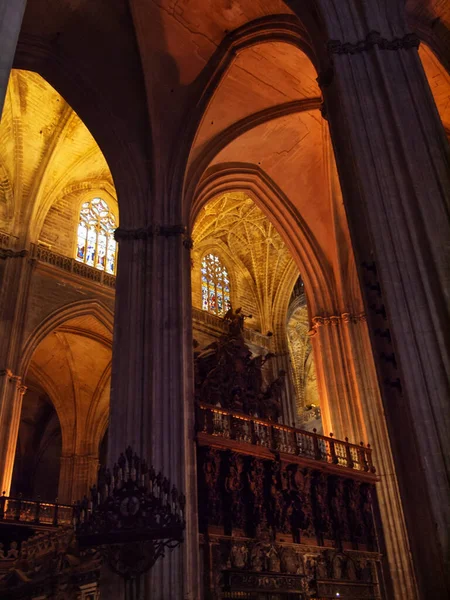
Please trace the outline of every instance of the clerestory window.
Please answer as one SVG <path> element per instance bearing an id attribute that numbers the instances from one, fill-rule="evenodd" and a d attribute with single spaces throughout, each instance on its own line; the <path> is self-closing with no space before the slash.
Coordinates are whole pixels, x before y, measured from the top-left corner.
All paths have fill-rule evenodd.
<path id="1" fill-rule="evenodd" d="M 117 244 L 113 236 L 116 225 L 115 218 L 108 205 L 102 198 L 95 198 L 90 201 L 83 203 L 81 207 L 77 235 L 77 241 L 76 260 L 111 274 L 115 274 L 117 254 Z"/>
<path id="2" fill-rule="evenodd" d="M 204 256 L 201 264 L 202 286 L 202 309 L 219 316 L 223 316 L 231 306 L 230 293 L 230 284 L 228 272 L 226 268 L 221 262 L 218 256 L 210 253 Z"/>

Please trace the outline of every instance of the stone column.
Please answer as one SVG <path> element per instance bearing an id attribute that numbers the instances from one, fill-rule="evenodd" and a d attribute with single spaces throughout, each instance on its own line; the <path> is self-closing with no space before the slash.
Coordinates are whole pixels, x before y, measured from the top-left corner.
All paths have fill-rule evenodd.
<path id="1" fill-rule="evenodd" d="M 158 470 L 162 469 L 171 482 L 187 496 L 185 541 L 181 546 L 158 561 L 144 581 L 144 597 L 151 597 L 156 600 L 168 600 L 174 598 L 196 600 L 200 591 L 194 429 L 190 272 L 189 244 L 184 238 L 184 227 L 174 225 L 164 226 L 160 225 L 134 231 L 119 229 L 116 234 L 120 244 L 118 271 L 116 282 L 116 299 L 108 457 L 111 464 L 128 444 Z"/>
<path id="2" fill-rule="evenodd" d="M 2 112 L 10 73 L 12 66 L 18 38 L 26 5 L 26 0 L 0 0 L 0 120 Z"/>
<path id="3" fill-rule="evenodd" d="M 406 30 L 403 0 L 381 0 L 370 2 L 347 0 L 316 0 L 315 6 L 326 27 L 328 57 L 323 59 L 323 70 L 318 77 L 323 91 L 351 235 L 361 282 L 377 369 L 421 597 L 447 597 L 449 566 L 450 480 L 449 359 L 448 328 L 449 268 L 448 251 L 450 236 L 448 208 L 450 177 L 447 140 L 417 52 L 418 38 Z M 319 53 L 323 47 L 322 38 L 316 45 Z"/>
<path id="4" fill-rule="evenodd" d="M 291 366 L 289 348 L 287 342 L 287 334 L 284 327 L 279 326 L 272 339 L 274 340 L 273 350 L 275 357 L 271 360 L 269 364 L 271 368 L 271 380 L 278 378 L 280 370 L 285 372 L 284 387 L 282 393 L 281 402 L 282 422 L 287 425 L 292 426 L 297 423 L 296 400 L 296 396 L 292 380 Z"/>
<path id="5" fill-rule="evenodd" d="M 8 494 L 10 489 L 21 413 L 22 398 L 26 388 L 22 386 L 22 373 L 18 373 L 20 358 L 21 344 L 30 279 L 32 268 L 28 261 L 26 251 L 16 251 L 12 249 L 0 248 L 0 397 L 0 489 Z"/>
<path id="6" fill-rule="evenodd" d="M 348 437 L 352 443 L 370 442 L 374 452 L 374 460 L 378 475 L 381 480 L 377 487 L 377 494 L 384 534 L 387 558 L 392 577 L 393 597 L 399 600 L 416 598 L 417 594 L 413 567 L 411 563 L 409 545 L 386 423 L 374 365 L 365 314 L 361 313 L 353 315 L 347 311 L 329 318 L 320 317 L 313 318 L 313 326 L 310 332 L 319 357 L 319 365 L 324 371 L 324 381 L 328 396 L 324 406 L 326 421 L 336 438 L 341 439 Z"/>

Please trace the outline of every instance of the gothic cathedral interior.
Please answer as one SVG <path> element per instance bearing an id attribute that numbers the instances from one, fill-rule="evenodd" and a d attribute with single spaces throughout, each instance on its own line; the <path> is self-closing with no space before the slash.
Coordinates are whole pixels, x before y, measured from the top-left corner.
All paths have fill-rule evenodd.
<path id="1" fill-rule="evenodd" d="M 450 597 L 450 390 L 449 373 L 450 217 L 450 3 L 443 0 L 0 0 L 0 599 L 11 600 L 444 600 Z"/>

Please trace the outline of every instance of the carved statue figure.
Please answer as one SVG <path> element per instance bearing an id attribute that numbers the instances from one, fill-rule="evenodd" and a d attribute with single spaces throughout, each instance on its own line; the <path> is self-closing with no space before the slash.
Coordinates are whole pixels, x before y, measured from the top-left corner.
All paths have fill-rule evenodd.
<path id="1" fill-rule="evenodd" d="M 365 484 L 361 485 L 362 507 L 362 517 L 364 524 L 366 540 L 371 547 L 374 543 L 375 536 L 374 533 L 374 523 L 372 509 L 372 494 L 371 485 Z"/>
<path id="2" fill-rule="evenodd" d="M 361 503 L 360 488 L 361 484 L 359 481 L 351 480 L 347 483 L 348 497 L 348 511 L 350 531 L 353 539 L 357 541 L 361 539 L 363 534 L 363 523 L 361 511 Z"/>
<path id="3" fill-rule="evenodd" d="M 340 542 L 349 539 L 349 529 L 345 498 L 344 482 L 341 478 L 335 481 L 334 492 L 331 503 L 334 523 L 334 531 L 335 539 Z"/>
<path id="4" fill-rule="evenodd" d="M 328 503 L 328 479 L 327 475 L 323 473 L 319 473 L 314 478 L 312 483 L 313 510 L 314 514 L 315 528 L 322 545 L 323 545 L 324 540 L 331 537 L 331 524 L 330 513 Z"/>
<path id="5" fill-rule="evenodd" d="M 305 559 L 305 572 L 306 576 L 310 579 L 316 579 L 317 557 L 313 555 L 308 555 Z"/>
<path id="6" fill-rule="evenodd" d="M 8 551 L 6 558 L 9 559 L 17 559 L 19 555 L 18 547 L 18 543 L 14 541 L 10 543 L 10 548 Z"/>
<path id="7" fill-rule="evenodd" d="M 251 567 L 253 571 L 257 572 L 261 572 L 264 568 L 264 553 L 261 545 L 257 544 L 253 548 L 251 554 Z"/>
<path id="8" fill-rule="evenodd" d="M 250 501 L 251 513 L 250 517 L 252 524 L 256 527 L 261 526 L 265 520 L 264 495 L 264 468 L 261 460 L 253 458 L 250 463 L 247 473 L 248 486 L 251 496 L 251 503 Z"/>
<path id="9" fill-rule="evenodd" d="M 280 482 L 280 464 L 275 461 L 272 465 L 270 492 L 271 512 L 271 524 L 275 531 L 281 531 L 283 523 L 283 515 L 285 502 L 283 493 Z"/>
<path id="10" fill-rule="evenodd" d="M 218 483 L 220 472 L 220 454 L 212 449 L 210 449 L 205 455 L 203 462 L 204 483 L 205 482 L 207 498 L 205 503 L 208 508 L 208 521 L 212 524 L 216 525 L 220 524 L 221 518 L 221 495 L 218 487 Z"/>
<path id="11" fill-rule="evenodd" d="M 320 579 L 327 579 L 328 577 L 328 567 L 326 559 L 323 555 L 318 556 L 317 565 L 317 578 Z"/>
<path id="12" fill-rule="evenodd" d="M 293 515 L 293 524 L 294 533 L 297 537 L 299 529 L 307 537 L 314 537 L 315 531 L 313 521 L 311 498 L 311 472 L 307 469 L 303 469 L 298 466 L 290 469 L 289 486 L 293 499 L 294 514 Z"/>
<path id="13" fill-rule="evenodd" d="M 268 571 L 273 572 L 279 573 L 281 568 L 280 558 L 276 549 L 272 544 L 266 554 L 266 563 L 267 567 L 266 567 Z"/>
<path id="14" fill-rule="evenodd" d="M 357 571 L 358 575 L 358 579 L 365 582 L 373 582 L 373 564 L 371 561 L 364 559 L 360 559 L 357 565 L 358 569 Z"/>
<path id="15" fill-rule="evenodd" d="M 230 514 L 232 526 L 239 528 L 243 528 L 245 520 L 244 509 L 244 505 L 242 497 L 243 484 L 243 477 L 242 477 L 244 465 L 242 457 L 238 454 L 234 454 L 230 457 L 228 473 L 225 479 L 225 488 L 230 496 Z"/>
<path id="16" fill-rule="evenodd" d="M 356 574 L 356 570 L 355 565 L 352 559 L 348 558 L 347 557 L 346 569 L 346 573 L 347 579 L 349 579 L 353 581 L 357 579 Z"/>
<path id="17" fill-rule="evenodd" d="M 245 568 L 246 566 L 248 554 L 248 549 L 246 545 L 242 543 L 243 544 L 235 544 L 232 546 L 230 560 L 231 558 L 231 564 L 234 568 L 241 569 Z"/>
<path id="18" fill-rule="evenodd" d="M 231 307 L 230 307 L 227 312 L 224 316 L 224 320 L 229 321 L 229 332 L 232 337 L 239 337 L 243 330 L 244 326 L 244 322 L 245 318 L 252 318 L 252 314 L 247 316 L 242 313 L 242 308 L 240 307 L 235 310 Z"/>
<path id="19" fill-rule="evenodd" d="M 296 555 L 295 551 L 291 548 L 285 548 L 281 554 L 281 571 L 285 573 L 294 574 L 298 574 L 299 566 L 299 562 Z"/>
<path id="20" fill-rule="evenodd" d="M 344 558 L 340 555 L 336 555 L 333 561 L 333 579 L 338 580 L 342 579 L 344 574 L 345 566 Z"/>
<path id="21" fill-rule="evenodd" d="M 281 403 L 283 390 L 285 389 L 285 384 L 284 382 L 286 373 L 283 369 L 278 372 L 278 378 L 273 381 L 268 387 L 263 397 L 263 415 L 264 417 L 274 421 L 278 421 L 281 414 Z"/>

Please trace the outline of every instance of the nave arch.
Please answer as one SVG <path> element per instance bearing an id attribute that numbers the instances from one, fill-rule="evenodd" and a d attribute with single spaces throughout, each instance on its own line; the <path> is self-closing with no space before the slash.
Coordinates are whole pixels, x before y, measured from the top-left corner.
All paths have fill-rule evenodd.
<path id="1" fill-rule="evenodd" d="M 184 184 L 184 214 L 189 216 L 190 229 L 200 209 L 210 200 L 227 191 L 245 191 L 265 213 L 281 235 L 289 248 L 304 281 L 308 305 L 308 331 L 314 353 L 324 433 L 331 431 L 338 437 L 360 440 L 370 440 L 377 454 L 381 473 L 394 473 L 394 468 L 378 385 L 356 268 L 328 126 L 319 111 L 321 94 L 318 87 L 313 88 L 309 97 L 259 106 L 254 114 L 237 113 L 234 122 L 224 119 L 217 123 L 220 112 L 212 117 L 215 102 L 228 107 L 233 100 L 229 93 L 221 96 L 221 88 L 226 91 L 226 79 L 232 67 L 221 73 L 222 80 L 214 81 L 209 98 L 208 108 L 194 140 Z M 386 536 L 391 568 L 396 573 L 407 573 L 407 559 L 397 554 L 398 545 L 405 544 L 402 509 L 398 501 L 397 481 L 385 481 L 380 491 L 383 519 L 387 524 Z M 248 105 L 252 105 L 251 88 L 243 89 L 239 98 L 246 97 Z"/>
<path id="2" fill-rule="evenodd" d="M 88 302 L 81 301 L 67 305 L 48 316 L 30 335 L 23 348 L 22 379 L 27 386 L 28 380 L 32 388 L 41 390 L 54 407 L 60 426 L 62 443 L 60 457 L 52 457 L 60 462 L 59 497 L 61 502 L 71 502 L 82 496 L 94 480 L 98 464 L 99 448 L 107 427 L 109 412 L 109 396 L 111 373 L 113 314 L 103 303 L 94 301 Z M 27 397 L 25 392 L 24 402 L 26 406 Z"/>

